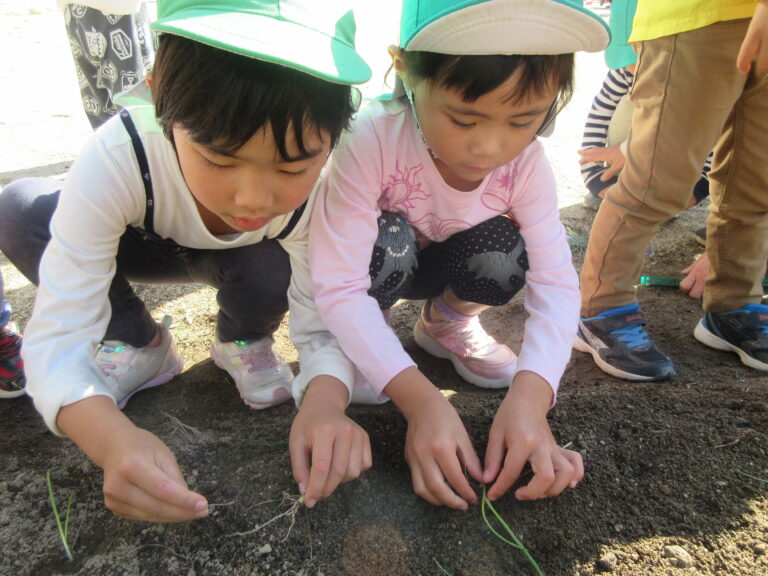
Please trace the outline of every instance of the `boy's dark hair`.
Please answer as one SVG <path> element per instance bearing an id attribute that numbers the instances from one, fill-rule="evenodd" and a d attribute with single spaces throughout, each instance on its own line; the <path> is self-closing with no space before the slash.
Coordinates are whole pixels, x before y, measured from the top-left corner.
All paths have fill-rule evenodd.
<path id="1" fill-rule="evenodd" d="M 461 56 L 419 51 L 411 51 L 403 50 L 403 55 L 408 71 L 416 77 L 428 81 L 433 85 L 460 91 L 465 102 L 471 103 L 481 96 L 496 89 L 516 73 L 520 74 L 519 80 L 513 92 L 508 95 L 508 101 L 515 103 L 552 89 L 556 90 L 557 96 L 539 131 L 543 130 L 565 106 L 570 100 L 573 94 L 574 57 L 572 53 L 556 55 L 467 55 Z"/>
<path id="2" fill-rule="evenodd" d="M 203 145 L 215 145 L 226 150 L 236 151 L 266 124 L 270 125 L 280 155 L 283 160 L 291 160 L 287 147 L 288 136 L 293 133 L 302 156 L 308 153 L 303 140 L 306 129 L 324 130 L 330 134 L 332 149 L 354 113 L 351 86 L 332 83 L 291 68 L 236 54 L 176 35 L 163 34 L 160 38 L 152 73 L 152 90 L 157 119 L 167 137 L 172 140 L 172 127 L 176 124 L 183 126 L 193 140 Z"/>

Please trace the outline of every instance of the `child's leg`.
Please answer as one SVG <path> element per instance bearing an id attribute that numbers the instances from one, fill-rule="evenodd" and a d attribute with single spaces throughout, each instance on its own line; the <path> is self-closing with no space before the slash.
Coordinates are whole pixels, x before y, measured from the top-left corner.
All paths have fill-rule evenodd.
<path id="1" fill-rule="evenodd" d="M 0 195 L 0 211 L 4 216 L 3 226 L 0 230 L 0 248 L 17 268 L 35 285 L 39 284 L 38 270 L 43 253 L 50 240 L 50 222 L 57 205 L 61 184 L 58 180 L 39 178 L 30 178 L 17 181 L 6 187 Z M 151 317 L 142 302 L 136 296 L 121 269 L 121 256 L 126 256 L 122 260 L 140 262 L 147 271 L 154 261 L 154 251 L 145 248 L 140 251 L 126 250 L 126 255 L 121 254 L 125 247 L 130 248 L 132 244 L 123 237 L 118 255 L 118 268 L 109 293 L 112 315 L 104 340 L 117 340 L 138 348 L 143 347 L 157 335 L 157 325 Z M 163 271 L 169 270 L 168 262 L 163 262 Z"/>
<path id="2" fill-rule="evenodd" d="M 723 312 L 735 310 L 749 303 L 760 303 L 763 296 L 762 282 L 765 272 L 768 254 L 768 153 L 766 138 L 768 131 L 768 82 L 764 75 L 757 75 L 754 63 L 741 94 L 728 117 L 715 150 L 712 169 L 709 173 L 712 199 L 707 225 L 707 251 L 711 267 L 704 292 L 703 307 L 706 312 Z"/>
<path id="3" fill-rule="evenodd" d="M 701 29 L 642 43 L 632 96 L 635 106 L 628 146 L 627 162 L 616 185 L 610 188 L 594 222 L 581 275 L 582 317 L 593 317 L 609 309 L 622 307 L 636 302 L 635 286 L 643 264 L 646 246 L 660 225 L 685 208 L 704 162 L 728 116 L 728 111 L 740 93 L 738 74 L 732 60 L 723 57 L 723 49 L 714 42 L 713 31 L 719 24 Z M 685 91 L 675 88 L 678 84 L 687 86 Z"/>
<path id="4" fill-rule="evenodd" d="M 509 386 L 515 371 L 516 357 L 506 345 L 501 345 L 485 332 L 479 322 L 478 315 L 484 308 L 506 304 L 523 286 L 528 265 L 524 244 L 517 225 L 506 216 L 499 216 L 455 235 L 442 243 L 429 246 L 419 254 L 419 269 L 413 286 L 407 296 L 411 298 L 428 298 L 419 321 L 414 329 L 414 337 L 420 346 L 435 356 L 451 360 L 457 371 L 465 380 L 482 387 L 493 388 Z"/>
<path id="5" fill-rule="evenodd" d="M 594 147 L 605 147 L 607 143 L 608 133 L 612 118 L 620 101 L 629 91 L 633 77 L 632 73 L 625 68 L 615 70 L 609 70 L 605 78 L 602 86 L 592 103 L 585 126 L 581 145 L 582 149 Z M 590 162 L 581 165 L 581 172 L 585 185 L 593 196 L 598 197 L 603 190 L 616 182 L 616 177 L 602 182 L 600 178 L 607 168 L 603 163 Z"/>
<path id="6" fill-rule="evenodd" d="M 168 329 L 169 319 L 160 326 L 152 319 L 141 300 L 137 298 L 120 267 L 121 254 L 118 250 L 118 268 L 109 293 L 112 315 L 103 339 L 105 343 L 98 348 L 95 359 L 121 408 L 137 390 L 166 382 L 181 370 L 182 364 L 173 347 Z M 35 178 L 16 181 L 4 189 L 0 197 L 0 211 L 4 216 L 4 224 L 0 231 L 0 247 L 25 276 L 35 284 L 39 284 L 38 267 L 50 239 L 50 222 L 57 205 L 61 182 L 50 179 Z M 151 266 L 153 251 L 145 249 L 141 254 L 132 256 L 136 260 Z"/>
<path id="7" fill-rule="evenodd" d="M 290 368 L 273 348 L 273 337 L 288 309 L 287 295 L 291 277 L 290 257 L 276 240 L 265 240 L 260 243 L 228 250 L 207 250 L 189 254 L 189 270 L 193 277 L 216 288 L 219 307 L 217 322 L 217 334 L 212 343 L 211 355 L 217 366 L 227 371 L 235 382 L 239 392 L 246 404 L 255 409 L 266 408 L 290 400 L 293 374 Z"/>
<path id="8" fill-rule="evenodd" d="M 94 8 L 79 4 L 70 4 L 64 7 L 65 24 L 80 86 L 83 107 L 94 130 L 118 111 L 112 97 L 144 79 L 154 60 L 154 47 L 149 25 L 150 21 L 146 4 L 142 2 L 139 12 L 128 15 L 116 15 L 106 14 Z"/>
<path id="9" fill-rule="evenodd" d="M 413 228 L 403 217 L 391 212 L 383 212 L 378 219 L 378 236 L 374 246 L 369 271 L 371 278 L 371 285 L 368 294 L 377 300 L 380 308 L 385 311 L 390 309 L 399 299 L 404 298 L 411 286 L 418 266 L 418 246 Z"/>

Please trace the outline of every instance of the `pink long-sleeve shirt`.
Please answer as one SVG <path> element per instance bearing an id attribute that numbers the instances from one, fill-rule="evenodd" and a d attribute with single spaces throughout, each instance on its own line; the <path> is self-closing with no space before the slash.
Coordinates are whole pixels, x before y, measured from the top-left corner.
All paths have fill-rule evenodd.
<path id="1" fill-rule="evenodd" d="M 516 370 L 529 370 L 545 378 L 555 393 L 570 355 L 579 315 L 578 282 L 564 228 L 559 218 L 554 176 L 540 143 L 534 140 L 515 160 L 494 170 L 472 192 L 459 191 L 445 184 L 419 134 L 407 101 L 395 100 L 371 102 L 358 115 L 351 131 L 343 136 L 319 191 L 310 224 L 309 259 L 318 309 L 329 330 L 336 336 L 342 349 L 380 395 L 394 376 L 414 363 L 383 318 L 376 301 L 366 293 L 370 287 L 369 266 L 378 231 L 377 218 L 382 211 L 396 212 L 406 218 L 421 236 L 439 243 L 456 233 L 506 212 L 519 224 L 529 259 L 524 303 L 529 316 Z"/>

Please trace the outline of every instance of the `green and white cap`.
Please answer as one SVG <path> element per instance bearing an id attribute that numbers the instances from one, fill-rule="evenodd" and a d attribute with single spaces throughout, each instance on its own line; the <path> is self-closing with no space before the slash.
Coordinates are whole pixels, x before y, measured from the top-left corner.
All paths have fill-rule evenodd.
<path id="1" fill-rule="evenodd" d="M 408 50 L 460 55 L 489 55 L 493 54 L 548 55 L 571 53 L 580 51 L 595 52 L 605 49 L 610 39 L 609 29 L 601 18 L 583 7 L 579 1 L 561 0 L 403 0 L 400 30 L 400 47 Z"/>
<path id="2" fill-rule="evenodd" d="M 158 0 L 157 20 L 150 25 L 154 31 L 182 36 L 227 51 L 289 67 L 335 83 L 346 84 L 359 84 L 370 80 L 371 70 L 355 48 L 356 25 L 350 0 Z"/>

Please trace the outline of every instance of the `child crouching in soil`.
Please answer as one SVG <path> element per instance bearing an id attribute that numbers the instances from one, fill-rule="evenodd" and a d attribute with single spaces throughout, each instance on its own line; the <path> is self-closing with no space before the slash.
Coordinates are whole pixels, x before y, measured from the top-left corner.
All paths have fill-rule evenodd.
<path id="1" fill-rule="evenodd" d="M 558 209 L 555 179 L 537 137 L 571 97 L 575 50 L 603 50 L 609 37 L 602 21 L 568 0 L 510 0 L 429 2 L 422 0 L 403 0 L 400 47 L 389 47 L 398 77 L 395 98 L 374 102 L 358 115 L 350 133 L 343 135 L 315 204 L 310 233 L 310 262 L 319 312 L 349 357 L 380 399 L 391 398 L 408 421 L 405 455 L 411 469 L 414 491 L 429 502 L 463 510 L 478 498 L 464 472 L 476 481 L 490 484 L 488 498 L 499 498 L 516 482 L 525 463 L 530 461 L 534 477 L 514 494 L 521 499 L 548 498 L 576 485 L 584 474 L 581 455 L 558 446 L 546 420 L 569 356 L 578 321 L 578 281 Z M 400 299 L 427 299 L 413 333 L 417 344 L 436 357 L 448 359 L 466 381 L 483 388 L 509 388 L 492 424 L 483 467 L 457 411 L 415 364 L 387 323 L 388 310 Z M 525 306 L 529 314 L 520 357 L 483 330 L 478 315 L 489 308 L 506 304 L 527 284 Z"/>
<path id="2" fill-rule="evenodd" d="M 70 437 L 104 472 L 105 505 L 120 517 L 160 521 L 183 521 L 208 515 L 206 497 L 189 490 L 172 453 L 154 434 L 136 427 L 120 410 L 136 391 L 166 383 L 183 369 L 169 334 L 170 317 L 157 324 L 128 282 L 204 282 L 216 288 L 219 311 L 211 354 L 217 364 L 231 375 L 243 400 L 254 408 L 265 408 L 291 398 L 293 373 L 272 348 L 272 336 L 289 307 L 297 323 L 292 333 L 302 361 L 301 390 L 337 376 L 345 378 L 347 363 L 334 340 L 328 335 L 314 307 L 306 261 L 306 234 L 313 188 L 329 154 L 354 111 L 351 84 L 367 81 L 371 71 L 355 50 L 353 13 L 344 3 L 280 0 L 279 12 L 271 0 L 160 0 L 154 30 L 162 33 L 150 83 L 154 105 L 130 107 L 101 126 L 80 154 L 63 184 L 39 178 L 11 183 L 0 196 L 0 212 L 5 216 L 0 241 L 3 253 L 39 288 L 22 354 L 28 366 L 28 392 L 51 430 Z M 367 434 L 349 420 L 343 422 L 358 451 L 336 483 L 356 477 L 371 464 Z M 309 458 L 303 450 L 292 457 Z"/>

